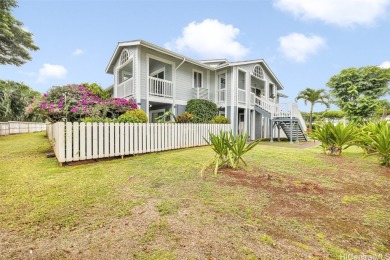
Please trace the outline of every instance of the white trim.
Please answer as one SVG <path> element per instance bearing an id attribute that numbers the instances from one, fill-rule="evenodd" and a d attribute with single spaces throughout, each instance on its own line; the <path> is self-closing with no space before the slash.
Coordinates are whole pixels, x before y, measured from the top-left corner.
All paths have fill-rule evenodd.
<path id="1" fill-rule="evenodd" d="M 235 110 L 237 110 L 237 108 L 235 105 L 235 91 L 238 91 L 236 90 L 235 89 L 234 83 L 235 81 L 234 76 L 235 68 L 237 67 L 231 67 L 231 80 L 230 84 L 231 98 L 231 118 L 230 118 L 232 126 L 233 126 L 233 130 L 234 134 L 237 134 L 237 131 L 234 131 L 235 117 Z M 226 77 L 227 79 L 227 76 Z"/>
<path id="2" fill-rule="evenodd" d="M 134 75 L 136 75 L 136 79 L 135 77 L 137 83 L 136 88 L 136 101 L 137 103 L 141 103 L 141 61 L 142 63 L 141 56 L 141 48 L 138 46 L 136 51 L 137 55 L 137 62 L 138 60 L 137 67 L 137 71 L 135 71 Z"/>
<path id="3" fill-rule="evenodd" d="M 194 73 L 198 73 L 201 74 L 201 84 L 200 88 L 204 88 L 204 75 L 203 71 L 198 70 L 196 69 L 192 69 L 192 88 L 195 88 L 194 75 Z M 196 88 L 198 88 L 197 86 Z"/>

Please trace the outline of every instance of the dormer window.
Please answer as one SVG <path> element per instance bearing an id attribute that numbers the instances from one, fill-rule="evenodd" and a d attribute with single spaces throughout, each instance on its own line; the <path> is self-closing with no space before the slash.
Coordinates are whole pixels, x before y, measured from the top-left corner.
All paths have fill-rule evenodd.
<path id="1" fill-rule="evenodd" d="M 256 65 L 253 70 L 252 75 L 258 78 L 263 79 L 264 79 L 264 74 L 263 70 L 260 65 Z"/>
<path id="2" fill-rule="evenodd" d="M 128 61 L 129 57 L 128 49 L 127 51 L 126 49 L 122 51 L 120 59 L 120 65 L 122 65 Z"/>

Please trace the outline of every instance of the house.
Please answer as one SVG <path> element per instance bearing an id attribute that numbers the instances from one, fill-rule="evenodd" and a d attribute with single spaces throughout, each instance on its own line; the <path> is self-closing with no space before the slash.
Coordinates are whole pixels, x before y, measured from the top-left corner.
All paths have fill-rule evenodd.
<path id="1" fill-rule="evenodd" d="M 259 138 L 273 138 L 284 133 L 291 141 L 296 139 L 307 140 L 303 133 L 306 129 L 305 123 L 296 105 L 292 103 L 279 103 L 280 99 L 286 97 L 281 91 L 284 87 L 263 59 L 237 62 L 230 62 L 224 59 L 198 61 L 142 40 L 119 42 L 106 68 L 106 73 L 114 75 L 114 83 L 109 89 L 113 97 L 124 98 L 133 98 L 148 115 L 150 122 L 155 122 L 156 118 L 165 112 L 170 110 L 177 115 L 184 113 L 188 99 L 206 99 L 215 102 L 219 108 L 219 114 L 225 116 L 230 119 L 235 133 L 247 132 L 252 140 Z"/>

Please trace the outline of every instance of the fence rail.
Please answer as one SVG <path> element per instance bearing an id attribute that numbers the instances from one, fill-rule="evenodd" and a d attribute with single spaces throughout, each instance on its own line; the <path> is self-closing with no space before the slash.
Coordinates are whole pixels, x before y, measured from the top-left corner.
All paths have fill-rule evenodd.
<path id="1" fill-rule="evenodd" d="M 30 122 L 8 121 L 10 122 L 0 122 L 0 136 L 4 136 L 12 134 L 29 133 L 43 131 L 47 130 L 46 129 L 46 123 L 32 122 L 31 122 Z"/>
<path id="2" fill-rule="evenodd" d="M 230 131 L 232 125 L 224 124 L 162 124 L 148 123 L 144 124 L 110 123 L 69 123 L 59 122 L 51 125 L 47 125 L 47 134 L 52 143 L 57 160 L 61 163 L 75 161 L 139 154 L 191 147 L 207 145 L 204 138 L 208 139 L 210 132 L 216 134 L 220 131 Z"/>

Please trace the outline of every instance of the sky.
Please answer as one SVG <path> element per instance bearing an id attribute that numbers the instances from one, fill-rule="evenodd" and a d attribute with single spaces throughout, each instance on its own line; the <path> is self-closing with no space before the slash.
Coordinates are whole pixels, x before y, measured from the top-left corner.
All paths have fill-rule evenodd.
<path id="1" fill-rule="evenodd" d="M 185 0 L 143 0 L 18 0 L 18 7 L 13 10 L 14 17 L 24 23 L 23 29 L 34 33 L 34 42 L 41 49 L 36 52 L 31 52 L 32 60 L 21 66 L 0 65 L 0 79 L 22 82 L 43 93 L 53 86 L 87 82 L 95 82 L 106 88 L 113 83 L 113 75 L 106 74 L 105 70 L 118 42 L 141 39 L 177 52 L 193 59 L 215 59 L 225 58 L 230 61 L 264 59 L 284 87 L 283 93 L 290 96 L 280 102 L 293 102 L 300 91 L 308 87 L 316 89 L 327 89 L 326 84 L 331 77 L 339 73 L 344 68 L 374 65 L 375 66 L 390 67 L 390 0 L 201 0 L 197 1 Z M 308 111 L 310 107 L 304 105 L 303 101 L 298 101 L 299 108 L 303 111 Z M 325 107 L 317 104 L 315 111 L 324 111 Z"/>

